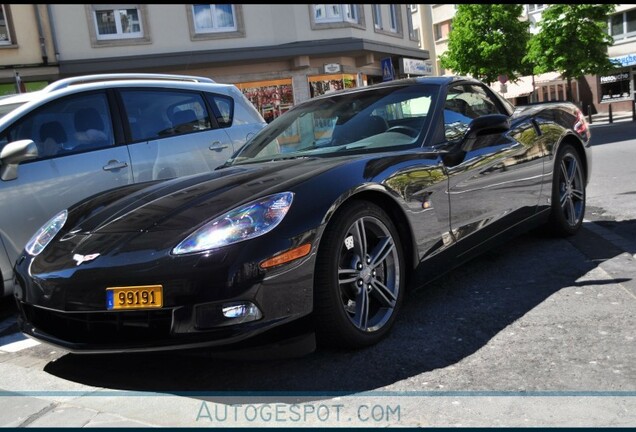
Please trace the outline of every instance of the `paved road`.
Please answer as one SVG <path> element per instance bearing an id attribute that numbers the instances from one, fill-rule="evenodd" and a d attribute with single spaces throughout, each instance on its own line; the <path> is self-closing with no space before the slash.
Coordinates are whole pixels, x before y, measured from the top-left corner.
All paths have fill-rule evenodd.
<path id="1" fill-rule="evenodd" d="M 21 338 L 15 333 L 10 304 L 0 304 L 0 390 L 0 426 L 250 426 L 469 426 L 636 426 L 636 313 L 636 236 L 627 235 L 634 222 L 631 205 L 615 206 L 617 196 L 628 195 L 635 182 L 630 182 L 631 163 L 617 164 L 615 159 L 636 161 L 636 142 L 622 139 L 633 135 L 630 123 L 610 125 L 611 130 L 597 131 L 603 125 L 593 127 L 595 164 L 588 196 L 591 210 L 580 234 L 569 239 L 554 239 L 540 232 L 529 233 L 488 253 L 411 295 L 391 336 L 376 347 L 354 352 L 323 351 L 301 358 L 250 361 L 214 358 L 201 351 L 127 356 L 78 356 Z M 619 141 L 601 143 L 610 134 Z"/>

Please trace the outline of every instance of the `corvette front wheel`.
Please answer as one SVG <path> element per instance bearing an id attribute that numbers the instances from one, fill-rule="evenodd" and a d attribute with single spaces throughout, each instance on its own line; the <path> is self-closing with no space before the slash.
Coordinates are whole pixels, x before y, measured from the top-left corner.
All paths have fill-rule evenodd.
<path id="1" fill-rule="evenodd" d="M 314 309 L 318 342 L 322 344 L 347 348 L 359 348 L 377 343 L 390 331 L 402 303 L 405 280 L 405 270 L 402 247 L 395 227 L 391 220 L 379 206 L 365 201 L 356 201 L 341 209 L 326 229 L 319 248 L 316 269 L 314 295 Z"/>

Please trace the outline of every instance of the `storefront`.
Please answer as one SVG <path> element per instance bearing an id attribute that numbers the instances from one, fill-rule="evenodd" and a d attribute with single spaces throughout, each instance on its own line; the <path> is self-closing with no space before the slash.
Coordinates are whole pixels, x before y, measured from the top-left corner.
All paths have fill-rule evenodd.
<path id="1" fill-rule="evenodd" d="M 344 74 L 341 73 L 337 74 L 328 74 L 309 76 L 308 78 L 310 89 L 310 93 L 311 97 L 314 97 L 340 90 L 354 88 L 360 85 L 364 86 L 366 81 L 366 76 L 362 75 L 360 84 L 356 74 Z"/>
<path id="2" fill-rule="evenodd" d="M 237 83 L 236 85 L 257 109 L 268 123 L 288 110 L 294 105 L 292 79 L 283 79 Z"/>
<path id="3" fill-rule="evenodd" d="M 633 100 L 633 93 L 630 88 L 630 84 L 632 80 L 632 72 L 630 68 L 625 68 L 611 74 L 603 75 L 599 77 L 599 89 L 600 103 L 611 103 L 620 101 Z"/>
<path id="4" fill-rule="evenodd" d="M 610 58 L 610 60 L 618 65 L 617 69 L 609 73 L 599 76 L 598 81 L 598 98 L 600 105 L 611 103 L 613 111 L 631 111 L 635 100 L 636 86 L 636 53 L 619 56 Z"/>

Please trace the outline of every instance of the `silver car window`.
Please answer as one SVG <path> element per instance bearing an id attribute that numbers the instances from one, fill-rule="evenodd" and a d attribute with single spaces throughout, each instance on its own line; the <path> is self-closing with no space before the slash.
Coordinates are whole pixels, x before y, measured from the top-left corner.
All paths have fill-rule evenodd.
<path id="1" fill-rule="evenodd" d="M 149 140 L 193 132 L 209 130 L 213 128 L 204 100 L 199 93 L 182 91 L 166 90 L 148 90 L 138 89 L 132 90 L 126 89 L 121 91 L 121 94 L 130 128 L 130 132 L 132 141 Z"/>
<path id="2" fill-rule="evenodd" d="M 9 142 L 24 139 L 32 139 L 38 147 L 38 159 L 46 158 L 108 147 L 114 145 L 113 128 L 107 99 L 104 93 L 89 94 L 69 97 L 51 102 L 39 109 L 28 114 L 9 129 L 7 137 L 1 142 Z"/>

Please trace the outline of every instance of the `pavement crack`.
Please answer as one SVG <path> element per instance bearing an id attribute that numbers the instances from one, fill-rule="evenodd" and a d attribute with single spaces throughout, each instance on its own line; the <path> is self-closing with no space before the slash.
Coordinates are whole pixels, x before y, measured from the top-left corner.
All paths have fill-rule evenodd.
<path id="1" fill-rule="evenodd" d="M 49 412 L 53 410 L 59 406 L 59 402 L 54 402 L 35 413 L 31 415 L 20 424 L 19 423 L 18 427 L 27 427 L 38 419 L 42 417 Z"/>

